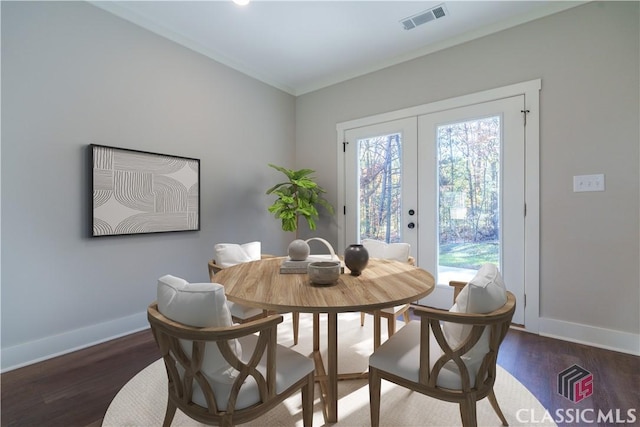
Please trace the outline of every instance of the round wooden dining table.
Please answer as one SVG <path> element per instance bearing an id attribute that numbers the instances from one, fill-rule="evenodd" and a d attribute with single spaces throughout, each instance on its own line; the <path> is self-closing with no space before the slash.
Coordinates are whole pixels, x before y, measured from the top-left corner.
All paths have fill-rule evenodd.
<path id="1" fill-rule="evenodd" d="M 335 284 L 327 285 L 315 285 L 310 282 L 307 274 L 280 273 L 280 269 L 285 257 L 279 257 L 244 263 L 223 269 L 215 275 L 215 282 L 223 284 L 228 299 L 233 302 L 248 306 L 281 313 L 293 312 L 314 313 L 313 342 L 313 355 L 316 366 L 316 378 L 320 383 L 325 408 L 325 418 L 328 423 L 337 422 L 338 416 L 337 404 L 338 388 L 338 324 L 337 313 L 365 311 L 374 313 L 374 337 L 377 341 L 375 347 L 379 346 L 380 328 L 380 316 L 378 310 L 412 302 L 424 297 L 433 291 L 435 284 L 433 276 L 425 270 L 399 261 L 372 258 L 359 276 L 353 276 L 346 267 Z M 320 352 L 319 316 L 322 312 L 328 314 L 327 349 L 327 369 L 326 374 Z"/>

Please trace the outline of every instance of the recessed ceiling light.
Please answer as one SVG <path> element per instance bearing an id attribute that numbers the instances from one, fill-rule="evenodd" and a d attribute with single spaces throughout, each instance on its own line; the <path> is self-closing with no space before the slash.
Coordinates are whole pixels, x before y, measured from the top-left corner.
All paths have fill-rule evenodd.
<path id="1" fill-rule="evenodd" d="M 245 5 L 249 4 L 250 0 L 233 0 L 234 3 L 241 6 L 245 6 Z"/>

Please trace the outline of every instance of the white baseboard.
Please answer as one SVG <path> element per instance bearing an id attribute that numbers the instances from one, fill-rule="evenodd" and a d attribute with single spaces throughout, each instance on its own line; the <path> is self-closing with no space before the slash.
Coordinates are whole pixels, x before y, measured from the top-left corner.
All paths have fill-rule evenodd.
<path id="1" fill-rule="evenodd" d="M 640 356 L 640 334 L 636 334 L 613 330 L 548 318 L 539 318 L 539 335 L 561 339 L 567 341 L 578 343 L 624 353 Z"/>
<path id="2" fill-rule="evenodd" d="M 149 328 L 145 311 L 121 318 L 59 334 L 2 349 L 0 357 L 1 365 L 0 372 L 5 372 L 65 354 L 85 348 L 123 336 Z"/>

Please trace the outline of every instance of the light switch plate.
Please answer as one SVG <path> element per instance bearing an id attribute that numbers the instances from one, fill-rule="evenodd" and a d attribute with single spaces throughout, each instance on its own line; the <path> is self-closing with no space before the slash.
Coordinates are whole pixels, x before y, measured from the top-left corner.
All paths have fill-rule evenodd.
<path id="1" fill-rule="evenodd" d="M 581 175 L 573 177 L 573 192 L 578 192 L 605 191 L 605 179 L 604 174 L 595 174 L 591 175 Z"/>

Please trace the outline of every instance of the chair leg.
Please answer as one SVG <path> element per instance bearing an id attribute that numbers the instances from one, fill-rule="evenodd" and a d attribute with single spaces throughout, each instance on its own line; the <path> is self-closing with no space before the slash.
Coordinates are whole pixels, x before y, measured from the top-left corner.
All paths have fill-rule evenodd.
<path id="1" fill-rule="evenodd" d="M 365 326 L 364 325 L 365 317 L 365 313 L 363 312 L 360 313 L 361 327 Z"/>
<path id="2" fill-rule="evenodd" d="M 314 378 L 314 374 L 310 373 L 307 380 L 307 384 L 304 385 L 301 392 L 302 394 L 302 401 L 303 423 L 303 427 L 312 427 L 313 419 L 314 386 L 315 383 Z"/>
<path id="3" fill-rule="evenodd" d="M 177 408 L 177 406 L 172 402 L 170 398 L 168 398 L 167 409 L 166 407 L 165 417 L 163 423 L 163 427 L 170 427 L 175 415 Z"/>
<path id="4" fill-rule="evenodd" d="M 298 345 L 299 325 L 299 312 L 292 312 L 292 317 L 294 341 L 294 345 Z"/>
<path id="5" fill-rule="evenodd" d="M 319 313 L 313 313 L 313 351 L 319 351 L 320 349 L 320 337 L 319 324 L 320 322 Z"/>
<path id="6" fill-rule="evenodd" d="M 370 409 L 371 427 L 379 427 L 380 422 L 379 418 L 380 412 L 381 382 L 381 377 L 380 377 L 376 368 L 369 367 L 368 382 L 369 380 Z"/>
<path id="7" fill-rule="evenodd" d="M 463 401 L 459 403 L 460 411 L 462 422 L 463 427 L 477 427 L 476 406 L 476 400 L 474 394 L 468 394 Z"/>
<path id="8" fill-rule="evenodd" d="M 492 407 L 500 419 L 502 423 L 503 426 L 507 426 L 509 425 L 501 410 L 499 406 L 493 389 L 492 389 L 488 395 L 488 399 L 491 404 Z"/>
<path id="9" fill-rule="evenodd" d="M 392 315 L 387 318 L 388 328 L 388 337 L 391 337 L 395 332 L 396 326 L 396 322 L 395 315 Z"/>

